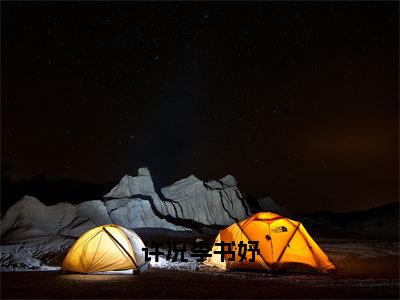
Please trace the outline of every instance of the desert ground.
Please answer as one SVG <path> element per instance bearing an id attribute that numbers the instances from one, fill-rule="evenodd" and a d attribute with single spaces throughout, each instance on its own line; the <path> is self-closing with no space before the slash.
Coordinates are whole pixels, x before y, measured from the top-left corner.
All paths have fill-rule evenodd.
<path id="1" fill-rule="evenodd" d="M 397 240 L 377 239 L 319 239 L 319 244 L 339 267 L 339 272 L 332 274 L 326 274 L 290 272 L 277 274 L 253 272 L 224 272 L 214 268 L 196 264 L 172 263 L 164 262 L 154 266 L 139 275 L 132 275 L 128 272 L 111 272 L 107 274 L 82 275 L 76 274 L 63 274 L 57 271 L 1 272 L 1 298 L 282 298 L 327 298 L 331 299 L 346 298 L 399 299 L 399 245 Z"/>

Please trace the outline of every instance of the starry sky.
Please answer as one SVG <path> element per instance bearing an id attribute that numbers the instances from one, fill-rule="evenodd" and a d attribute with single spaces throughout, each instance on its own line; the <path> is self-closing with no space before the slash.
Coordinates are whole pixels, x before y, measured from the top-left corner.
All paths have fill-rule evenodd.
<path id="1" fill-rule="evenodd" d="M 244 194 L 259 197 L 269 196 L 294 211 L 329 209 L 340 211 L 366 208 L 398 200 L 398 64 L 398 2 L 299 3 L 281 2 L 223 3 L 171 2 L 72 3 L 2 2 L 2 161 L 12 165 L 11 173 L 14 179 L 33 178 L 40 175 L 51 177 L 67 176 L 89 182 L 115 182 L 125 174 L 135 175 L 138 167 L 149 166 L 156 184 L 163 187 L 191 174 L 205 180 L 219 178 L 232 173 Z"/>

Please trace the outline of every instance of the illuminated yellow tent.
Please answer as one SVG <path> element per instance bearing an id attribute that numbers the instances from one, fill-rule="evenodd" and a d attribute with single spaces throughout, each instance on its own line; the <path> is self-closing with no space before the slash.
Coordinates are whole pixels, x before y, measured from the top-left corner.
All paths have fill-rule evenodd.
<path id="1" fill-rule="evenodd" d="M 217 237 L 215 243 L 223 242 L 228 243 L 235 242 L 235 246 L 232 245 L 231 251 L 235 253 L 235 259 L 231 261 L 227 259 L 232 258 L 231 254 L 224 254 L 224 262 L 221 262 L 221 254 L 215 254 L 214 251 L 221 251 L 221 245 L 214 244 L 211 252 L 212 256 L 205 261 L 205 264 L 231 270 L 238 269 L 268 270 L 273 271 L 289 269 L 310 269 L 317 270 L 321 272 L 329 272 L 337 269 L 334 264 L 309 235 L 301 223 L 270 212 L 260 212 L 245 220 L 234 224 L 221 231 Z M 251 247 L 248 241 L 258 241 L 259 255 L 255 253 L 253 262 L 248 261 L 252 258 L 252 252 L 248 250 Z M 246 252 L 239 250 L 238 244 L 242 241 L 243 244 L 248 244 Z M 229 250 L 226 245 L 224 249 Z"/>
<path id="2" fill-rule="evenodd" d="M 91 273 L 107 271 L 124 270 L 132 269 L 137 272 L 141 269 L 148 265 L 145 261 L 142 249 L 145 247 L 139 236 L 131 230 L 122 227 L 117 225 L 104 225 L 92 229 L 83 234 L 74 244 L 69 251 L 63 262 L 61 270 L 81 273 Z"/>

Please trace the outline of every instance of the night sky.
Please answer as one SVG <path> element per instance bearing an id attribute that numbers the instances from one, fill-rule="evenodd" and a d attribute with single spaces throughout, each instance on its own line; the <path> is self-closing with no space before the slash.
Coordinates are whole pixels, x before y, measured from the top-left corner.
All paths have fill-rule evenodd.
<path id="1" fill-rule="evenodd" d="M 329 209 L 340 211 L 366 208 L 398 200 L 398 99 L 398 46 L 399 8 L 396 2 L 377 4 L 370 2 L 322 3 L 312 2 L 302 5 L 287 2 L 219 3 L 146 3 L 132 2 L 110 3 L 72 3 L 2 2 L 2 161 L 12 165 L 11 176 L 18 180 L 44 175 L 50 177 L 70 176 L 79 180 L 91 182 L 117 181 L 125 174 L 136 175 L 137 167 L 148 166 L 157 184 L 163 187 L 191 174 L 205 180 L 216 179 L 231 174 L 236 178 L 243 193 L 259 197 L 270 196 L 293 211 Z"/>

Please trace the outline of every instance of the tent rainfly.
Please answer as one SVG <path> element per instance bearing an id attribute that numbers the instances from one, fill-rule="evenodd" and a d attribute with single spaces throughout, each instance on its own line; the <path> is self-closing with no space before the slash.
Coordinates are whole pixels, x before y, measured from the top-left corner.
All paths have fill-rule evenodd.
<path id="1" fill-rule="evenodd" d="M 143 242 L 137 234 L 133 231 L 117 225 L 110 224 L 97 227 L 90 230 L 83 234 L 74 244 L 69 251 L 63 262 L 61 270 L 87 274 L 90 273 L 121 270 L 127 270 L 131 269 L 136 273 L 146 268 L 148 264 L 145 260 L 142 249 L 145 247 Z"/>
<path id="2" fill-rule="evenodd" d="M 245 220 L 234 224 L 221 231 L 217 237 L 211 252 L 212 256 L 205 261 L 205 264 L 220 267 L 218 268 L 231 270 L 238 269 L 268 270 L 273 271 L 292 269 L 308 269 L 317 270 L 324 273 L 334 271 L 337 267 L 320 248 L 307 232 L 301 223 L 270 212 L 260 212 Z M 247 249 L 245 256 L 242 249 L 239 256 L 239 243 L 250 245 L 250 247 L 255 247 L 248 241 L 258 241 L 259 255 L 255 255 Z M 223 255 L 224 261 L 221 261 L 221 245 L 216 245 L 222 241 L 226 243 L 236 242 L 230 251 L 235 252 L 234 259 L 230 253 Z M 225 245 L 225 249 L 230 250 Z M 214 251 L 218 251 L 216 255 Z"/>

